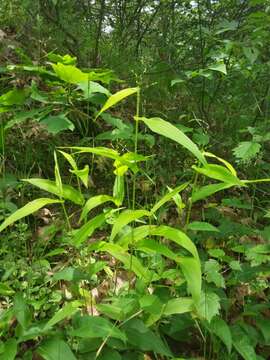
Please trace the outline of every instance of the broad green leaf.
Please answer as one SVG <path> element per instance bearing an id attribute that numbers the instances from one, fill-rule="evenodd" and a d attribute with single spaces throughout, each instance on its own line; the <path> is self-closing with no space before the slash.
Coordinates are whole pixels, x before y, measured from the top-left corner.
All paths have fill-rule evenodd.
<path id="1" fill-rule="evenodd" d="M 210 178 L 222 181 L 222 182 L 229 183 L 233 185 L 243 186 L 244 185 L 241 181 L 240 179 L 239 179 L 230 172 L 227 168 L 220 165 L 212 164 L 208 164 L 203 167 L 193 166 L 192 167 L 193 169 L 199 173 Z"/>
<path id="2" fill-rule="evenodd" d="M 162 310 L 164 306 L 162 302 L 159 298 L 159 297 L 153 294 L 149 294 L 142 296 L 139 300 L 140 307 L 146 312 L 151 314 L 156 315 L 160 318 L 162 314 Z"/>
<path id="3" fill-rule="evenodd" d="M 70 172 L 76 175 L 82 182 L 86 188 L 88 188 L 89 174 L 89 167 L 88 165 L 84 165 L 86 166 L 82 169 L 80 169 L 70 170 Z"/>
<path id="4" fill-rule="evenodd" d="M 260 53 L 260 51 L 254 47 L 243 47 L 243 52 L 246 57 L 250 62 L 251 64 L 255 64 L 254 63 L 257 59 Z"/>
<path id="5" fill-rule="evenodd" d="M 226 322 L 222 319 L 218 317 L 214 317 L 209 325 L 211 332 L 219 338 L 221 339 L 221 340 L 225 345 L 227 347 L 228 353 L 230 353 L 232 348 L 232 336 L 231 331 L 229 327 Z"/>
<path id="6" fill-rule="evenodd" d="M 89 81 L 88 80 L 88 74 L 83 72 L 75 66 L 71 65 L 66 65 L 59 63 L 55 64 L 52 64 L 54 71 L 59 78 L 64 81 L 71 84 L 78 84 Z"/>
<path id="7" fill-rule="evenodd" d="M 144 324 L 142 320 L 135 318 L 125 323 L 122 328 L 123 328 L 126 334 L 128 339 L 128 343 L 132 344 L 136 349 L 139 349 L 145 352 L 148 351 L 152 351 L 157 354 L 163 355 L 167 357 L 171 358 L 172 356 L 171 352 L 165 343 L 161 339 L 161 338 L 152 331 Z"/>
<path id="8" fill-rule="evenodd" d="M 207 164 L 206 160 L 204 156 L 195 143 L 180 130 L 172 124 L 160 118 L 150 118 L 150 119 L 142 117 L 138 119 L 141 120 L 154 132 L 158 134 L 166 137 L 178 143 L 191 152 L 203 165 Z"/>
<path id="9" fill-rule="evenodd" d="M 224 20 L 222 20 L 217 26 L 218 29 L 215 32 L 216 35 L 229 31 L 233 31 L 237 30 L 237 29 L 239 25 L 238 21 L 233 20 L 231 21 L 230 21 L 226 19 Z"/>
<path id="10" fill-rule="evenodd" d="M 102 349 L 102 353 L 99 355 L 98 360 L 124 360 L 120 354 L 119 353 L 119 352 L 111 348 L 104 348 L 106 349 Z"/>
<path id="11" fill-rule="evenodd" d="M 10 339 L 8 339 L 4 344 L 3 353 L 0 354 L 0 360 L 14 360 L 16 356 L 17 352 L 17 343 L 16 339 L 12 338 Z"/>
<path id="12" fill-rule="evenodd" d="M 63 309 L 58 310 L 54 316 L 47 322 L 44 328 L 44 330 L 46 330 L 52 327 L 59 322 L 71 316 L 78 311 L 78 309 L 80 306 L 81 305 L 79 301 L 74 301 L 70 303 L 69 303 L 62 308 Z"/>
<path id="13" fill-rule="evenodd" d="M 153 214 L 162 206 L 167 202 L 171 200 L 177 194 L 185 189 L 189 184 L 189 182 L 187 182 L 178 186 L 174 189 L 168 193 L 163 196 L 153 207 L 151 210 L 151 214 Z"/>
<path id="14" fill-rule="evenodd" d="M 266 318 L 256 318 L 256 325 L 263 335 L 264 339 L 265 339 L 266 345 L 270 345 L 270 319 Z"/>
<path id="15" fill-rule="evenodd" d="M 62 201 L 53 199 L 45 198 L 40 198 L 30 202 L 10 215 L 0 226 L 0 232 L 2 231 L 10 225 L 19 220 L 31 214 L 32 214 L 41 208 L 47 205 L 55 203 L 62 203 L 60 202 Z"/>
<path id="16" fill-rule="evenodd" d="M 70 242 L 73 246 L 78 247 L 90 237 L 96 229 L 102 226 L 105 221 L 106 217 L 106 215 L 104 214 L 100 214 L 95 217 L 83 225 L 80 229 L 76 230 L 76 231 Z"/>
<path id="17" fill-rule="evenodd" d="M 73 328 L 70 332 L 71 336 L 82 338 L 100 338 L 105 339 L 108 337 L 116 338 L 125 342 L 126 338 L 125 334 L 119 329 L 113 325 L 110 321 L 102 317 L 96 316 L 83 316 L 77 319 L 76 318 Z"/>
<path id="18" fill-rule="evenodd" d="M 17 293 L 14 298 L 14 300 L 13 313 L 20 325 L 25 329 L 27 329 L 29 326 L 31 322 L 31 313 L 26 301 L 20 293 Z"/>
<path id="19" fill-rule="evenodd" d="M 108 89 L 107 89 L 98 83 L 93 81 L 87 81 L 79 84 L 79 88 L 83 91 L 84 95 L 84 96 L 87 100 L 93 93 L 98 93 L 105 94 L 108 98 L 111 94 Z"/>
<path id="20" fill-rule="evenodd" d="M 100 116 L 103 112 L 107 110 L 111 107 L 115 105 L 125 98 L 133 94 L 138 92 L 139 88 L 137 87 L 133 88 L 129 88 L 121 90 L 114 94 L 110 96 L 110 97 L 106 102 L 102 108 L 97 115 L 96 118 Z"/>
<path id="21" fill-rule="evenodd" d="M 235 177 L 237 177 L 237 173 L 233 166 L 227 161 L 224 159 L 217 156 L 212 153 L 208 152 L 203 152 L 203 154 L 207 157 L 215 158 L 216 159 L 224 164 L 230 171 Z"/>
<path id="22" fill-rule="evenodd" d="M 175 314 L 181 314 L 192 311 L 194 303 L 193 299 L 191 298 L 185 297 L 187 298 L 181 297 L 183 298 L 177 298 L 169 300 L 166 304 L 163 310 L 163 314 L 166 316 L 172 315 Z"/>
<path id="23" fill-rule="evenodd" d="M 233 149 L 234 156 L 240 161 L 244 162 L 248 162 L 255 158 L 259 153 L 261 149 L 261 144 L 251 141 L 246 141 L 244 142 L 240 142 L 238 146 Z"/>
<path id="24" fill-rule="evenodd" d="M 43 111 L 39 108 L 40 109 L 34 109 L 30 111 L 24 112 L 15 112 L 13 117 L 7 122 L 4 129 L 7 130 L 15 125 L 20 124 L 27 120 L 28 119 L 34 119 L 39 117 L 39 116 L 42 112 Z"/>
<path id="25" fill-rule="evenodd" d="M 62 63 L 66 65 L 75 65 L 77 61 L 77 58 L 75 57 L 73 57 L 68 54 L 62 56 L 58 54 L 56 54 L 52 52 L 51 51 L 48 55 L 47 53 L 47 59 L 48 57 L 49 61 L 56 63 Z M 58 2 L 58 0 L 53 0 L 54 5 L 56 5 Z"/>
<path id="26" fill-rule="evenodd" d="M 89 278 L 88 274 L 85 273 L 80 270 L 80 269 L 72 267 L 67 267 L 65 268 L 53 274 L 53 280 L 56 281 L 62 280 L 72 282 L 70 281 L 77 282 L 81 280 L 89 280 Z"/>
<path id="27" fill-rule="evenodd" d="M 0 282 L 0 296 L 10 296 L 14 294 L 15 292 L 10 286 L 2 282 Z"/>
<path id="28" fill-rule="evenodd" d="M 195 222 L 191 222 L 187 227 L 188 230 L 199 231 L 219 232 L 219 229 L 218 229 L 214 226 L 206 222 L 193 221 Z"/>
<path id="29" fill-rule="evenodd" d="M 209 283 L 213 282 L 217 287 L 220 287 L 225 288 L 225 281 L 221 273 L 220 274 L 221 267 L 217 261 L 213 259 L 209 259 L 209 260 L 205 262 L 204 267 L 204 273 L 206 281 Z"/>
<path id="30" fill-rule="evenodd" d="M 42 119 L 40 122 L 40 124 L 46 126 L 46 127 L 48 131 L 49 132 L 55 135 L 62 131 L 67 130 L 71 130 L 72 132 L 75 128 L 74 124 L 63 114 L 53 116 L 51 115 L 47 117 Z"/>
<path id="31" fill-rule="evenodd" d="M 216 184 L 212 184 L 204 186 L 196 190 L 192 195 L 192 201 L 193 203 L 197 201 L 202 200 L 214 194 L 219 191 L 227 189 L 233 186 L 234 186 L 234 184 L 226 183 L 220 183 Z"/>
<path id="32" fill-rule="evenodd" d="M 93 209 L 105 203 L 106 202 L 110 202 L 108 201 L 115 203 L 115 199 L 111 196 L 107 195 L 97 195 L 92 197 L 88 200 L 87 200 L 82 210 L 82 212 L 80 218 L 80 222 L 87 217 L 87 214 Z"/>
<path id="33" fill-rule="evenodd" d="M 223 73 L 223 74 L 227 75 L 227 71 L 226 66 L 224 62 L 221 62 L 214 64 L 208 67 L 208 69 Z"/>
<path id="34" fill-rule="evenodd" d="M 53 194 L 64 199 L 69 200 L 73 202 L 78 205 L 83 205 L 84 203 L 84 199 L 81 193 L 70 185 L 62 185 L 62 194 L 60 193 L 55 181 L 48 180 L 46 179 L 33 178 L 31 179 L 23 179 L 23 181 L 27 182 L 43 190 Z"/>
<path id="35" fill-rule="evenodd" d="M 0 105 L 7 106 L 17 105 L 21 105 L 24 104 L 25 101 L 28 94 L 28 91 L 27 91 L 23 89 L 13 89 L 4 94 L 0 96 Z"/>
<path id="36" fill-rule="evenodd" d="M 112 242 L 116 236 L 122 229 L 125 226 L 132 222 L 145 216 L 149 217 L 150 216 L 150 212 L 145 210 L 129 210 L 129 209 L 122 212 L 115 221 L 114 225 L 113 226 L 110 238 Z"/>
<path id="37" fill-rule="evenodd" d="M 38 347 L 37 352 L 44 360 L 77 360 L 70 348 L 68 344 L 61 339 L 53 338 L 49 338 L 51 339 L 46 340 Z"/>
<path id="38" fill-rule="evenodd" d="M 211 322 L 212 318 L 217 315 L 219 314 L 220 306 L 220 300 L 219 296 L 215 293 L 211 291 L 207 291 L 201 293 L 200 303 L 197 306 L 197 313 L 199 317 Z"/>
<path id="39" fill-rule="evenodd" d="M 257 360 L 257 356 L 253 347 L 250 339 L 246 333 L 237 325 L 235 325 L 231 327 L 232 339 L 234 348 L 236 349 L 238 353 L 242 356 L 244 360 Z"/>

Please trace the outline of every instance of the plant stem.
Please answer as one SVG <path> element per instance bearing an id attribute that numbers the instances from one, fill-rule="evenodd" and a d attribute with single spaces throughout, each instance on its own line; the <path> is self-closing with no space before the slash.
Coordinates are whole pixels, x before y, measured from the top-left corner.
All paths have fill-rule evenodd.
<path id="1" fill-rule="evenodd" d="M 134 153 L 137 154 L 138 142 L 139 118 L 140 108 L 140 89 L 138 86 L 137 96 L 136 113 L 135 122 L 135 126 L 134 145 Z M 132 200 L 132 207 L 133 211 L 135 209 L 136 195 L 136 173 L 134 173 L 133 176 L 133 181 Z M 128 292 L 130 292 L 131 286 L 131 274 L 132 268 L 133 248 L 133 238 L 132 240 L 132 246 L 130 256 L 129 275 L 129 279 Z M 132 231 L 132 238 L 133 236 L 133 230 L 134 224 L 133 222 Z"/>
<path id="2" fill-rule="evenodd" d="M 190 220 L 191 212 L 193 203 L 192 200 L 192 196 L 194 192 L 194 188 L 195 188 L 197 184 L 198 178 L 199 173 L 197 171 L 195 174 L 194 181 L 192 185 L 192 191 L 191 196 L 189 200 L 187 213 L 185 225 L 185 230 L 189 224 Z"/>
<path id="3" fill-rule="evenodd" d="M 137 97 L 136 113 L 135 122 L 135 126 L 134 145 L 134 153 L 137 154 L 138 144 L 138 138 L 139 122 L 138 117 L 139 119 L 140 107 L 140 89 L 138 86 Z M 136 193 L 136 174 L 134 174 L 133 177 L 133 183 L 132 202 L 132 207 L 133 211 L 135 209 Z"/>

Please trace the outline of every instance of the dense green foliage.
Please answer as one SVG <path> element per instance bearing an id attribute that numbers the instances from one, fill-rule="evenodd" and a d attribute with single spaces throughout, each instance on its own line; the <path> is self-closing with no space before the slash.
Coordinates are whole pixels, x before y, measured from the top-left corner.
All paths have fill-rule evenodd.
<path id="1" fill-rule="evenodd" d="M 32 1 L 3 0 L 0 5 L 0 240 L 0 360 L 92 360 L 192 360 L 196 359 L 267 360 L 270 356 L 270 224 L 269 188 L 270 176 L 269 151 L 269 69 L 270 2 L 266 0 L 149 1 L 145 0 L 89 1 L 58 0 Z"/>

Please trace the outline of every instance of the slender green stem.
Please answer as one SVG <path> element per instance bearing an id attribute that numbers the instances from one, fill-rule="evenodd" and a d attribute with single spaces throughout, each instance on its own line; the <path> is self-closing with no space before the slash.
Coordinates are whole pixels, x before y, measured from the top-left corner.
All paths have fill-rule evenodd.
<path id="1" fill-rule="evenodd" d="M 198 177 L 199 173 L 196 172 L 195 175 L 194 180 L 192 186 L 192 191 L 191 196 L 188 202 L 188 207 L 186 219 L 185 226 L 186 229 L 189 224 L 191 215 L 192 205 L 193 205 L 192 198 L 193 193 L 198 181 Z"/>
<path id="2" fill-rule="evenodd" d="M 135 122 L 135 126 L 134 145 L 134 153 L 137 154 L 138 144 L 138 138 L 139 124 L 139 120 L 138 120 L 140 112 L 140 88 L 138 88 L 137 97 L 136 113 Z M 132 201 L 132 206 L 133 210 L 135 209 L 136 193 L 136 174 L 134 174 L 133 177 L 133 182 Z"/>
<path id="3" fill-rule="evenodd" d="M 67 225 L 68 225 L 69 230 L 70 230 L 72 229 L 69 219 L 66 209 L 65 205 L 64 204 L 63 202 L 62 205 L 63 210 Z"/>
<path id="4" fill-rule="evenodd" d="M 0 128 L 1 134 L 1 138 L 2 154 L 2 164 L 1 169 L 3 176 L 4 179 L 5 177 L 5 141 L 4 124 L 2 120 L 1 125 L 1 130 Z"/>
<path id="5" fill-rule="evenodd" d="M 138 86 L 137 96 L 136 113 L 135 122 L 135 126 L 134 145 L 134 153 L 137 154 L 138 144 L 138 138 L 139 122 L 138 117 L 139 119 L 140 107 L 140 89 Z M 133 181 L 132 200 L 132 207 L 133 211 L 135 209 L 136 197 L 136 173 L 134 173 L 133 176 Z M 131 278 L 133 258 L 133 238 L 132 241 L 132 246 L 130 255 L 129 274 L 129 279 L 128 292 L 130 291 L 131 287 Z M 133 236 L 133 226 L 132 228 L 132 238 Z"/>

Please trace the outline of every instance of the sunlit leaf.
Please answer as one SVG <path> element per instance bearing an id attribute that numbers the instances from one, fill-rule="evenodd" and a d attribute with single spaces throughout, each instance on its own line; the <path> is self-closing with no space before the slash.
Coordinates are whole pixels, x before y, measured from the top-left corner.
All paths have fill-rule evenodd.
<path id="1" fill-rule="evenodd" d="M 106 202 L 111 202 L 115 203 L 115 199 L 111 196 L 107 195 L 97 195 L 93 197 L 92 197 L 88 200 L 86 202 L 82 210 L 81 216 L 80 217 L 80 221 L 82 221 L 82 219 L 85 219 L 88 213 L 93 209 L 105 203 Z"/>
<path id="2" fill-rule="evenodd" d="M 121 90 L 114 94 L 110 96 L 110 97 L 106 102 L 102 108 L 97 115 L 96 118 L 102 114 L 103 112 L 107 110 L 111 107 L 115 105 L 125 98 L 133 94 L 138 92 L 138 88 L 136 87 L 134 88 L 129 88 Z"/>
<path id="3" fill-rule="evenodd" d="M 73 84 L 79 84 L 88 81 L 88 74 L 83 72 L 75 66 L 73 65 L 65 65 L 61 63 L 56 63 L 58 64 L 52 64 L 53 69 L 57 76 L 62 80 L 68 83 Z"/>
<path id="4" fill-rule="evenodd" d="M 227 168 L 220 165 L 212 164 L 208 164 L 203 167 L 193 166 L 192 166 L 194 170 L 203 175 L 209 177 L 213 179 L 219 180 L 223 182 L 232 184 L 234 185 L 243 186 L 243 184 L 240 179 L 239 179 L 228 170 Z"/>
<path id="5" fill-rule="evenodd" d="M 83 225 L 80 229 L 76 230 L 76 231 L 70 242 L 73 246 L 78 247 L 90 237 L 97 228 L 98 228 L 105 222 L 105 218 L 106 218 L 105 214 L 100 214 L 95 217 Z"/>
<path id="6" fill-rule="evenodd" d="M 127 225 L 131 222 L 139 219 L 142 217 L 147 216 L 147 218 L 150 214 L 150 212 L 145 210 L 129 210 L 129 209 L 122 212 L 115 221 L 114 225 L 112 230 L 110 239 L 113 240 L 123 227 Z"/>
<path id="7" fill-rule="evenodd" d="M 226 183 L 220 183 L 218 184 L 212 184 L 204 186 L 203 186 L 195 191 L 194 192 L 192 195 L 192 201 L 193 203 L 197 201 L 202 200 L 222 190 L 227 189 L 233 186 L 234 186 L 234 184 Z"/>
<path id="8" fill-rule="evenodd" d="M 145 118 L 143 117 L 138 119 L 142 120 L 153 132 L 166 137 L 178 143 L 184 147 L 192 153 L 201 163 L 205 165 L 207 164 L 206 160 L 204 156 L 195 143 L 189 138 L 180 130 L 172 124 L 160 118 Z"/>

